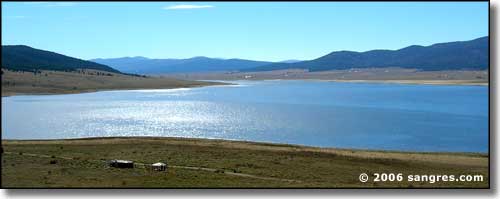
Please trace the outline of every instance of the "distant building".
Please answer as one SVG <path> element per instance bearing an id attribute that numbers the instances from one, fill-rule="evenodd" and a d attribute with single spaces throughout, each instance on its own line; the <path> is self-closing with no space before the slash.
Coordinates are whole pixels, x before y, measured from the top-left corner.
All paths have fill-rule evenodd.
<path id="1" fill-rule="evenodd" d="M 155 163 L 151 165 L 152 170 L 157 171 L 166 171 L 167 169 L 167 164 L 159 162 L 157 163 Z"/>
<path id="2" fill-rule="evenodd" d="M 109 166 L 111 167 L 120 168 L 134 168 L 134 164 L 133 161 L 125 160 L 112 160 L 109 162 Z"/>

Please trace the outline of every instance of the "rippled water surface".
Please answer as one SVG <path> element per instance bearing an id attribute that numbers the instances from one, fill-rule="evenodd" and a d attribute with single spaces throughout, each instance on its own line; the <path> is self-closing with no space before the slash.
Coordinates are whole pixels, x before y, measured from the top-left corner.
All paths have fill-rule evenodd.
<path id="1" fill-rule="evenodd" d="M 166 90 L 113 91 L 80 94 L 58 95 L 2 97 L 2 139 L 29 139 L 74 138 L 104 136 L 166 136 L 228 139 L 276 142 L 328 147 L 423 151 L 455 151 L 488 152 L 488 87 L 480 86 L 447 86 L 324 82 L 316 81 L 237 81 L 238 85 Z"/>

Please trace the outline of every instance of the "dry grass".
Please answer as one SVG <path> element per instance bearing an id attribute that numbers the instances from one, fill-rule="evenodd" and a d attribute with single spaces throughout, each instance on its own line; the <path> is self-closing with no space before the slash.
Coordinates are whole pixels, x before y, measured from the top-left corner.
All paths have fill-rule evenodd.
<path id="1" fill-rule="evenodd" d="M 15 72 L 2 69 L 3 73 L 2 78 L 2 96 L 6 96 L 18 94 L 61 94 L 72 93 L 91 92 L 103 90 L 147 89 L 161 89 L 187 87 L 195 87 L 222 84 L 220 83 L 198 81 L 182 80 L 172 78 L 146 77 L 134 76 L 91 70 L 86 70 L 78 72 L 42 71 L 36 74 L 32 72 Z"/>
<path id="2" fill-rule="evenodd" d="M 406 69 L 394 67 L 386 68 L 373 68 L 361 69 L 339 70 L 335 70 L 316 72 L 309 72 L 305 70 L 294 69 L 259 72 L 219 72 L 203 73 L 177 74 L 163 75 L 166 77 L 171 77 L 194 80 L 198 79 L 209 80 L 236 80 L 240 79 L 253 80 L 276 79 L 299 79 L 322 80 L 327 80 L 357 82 L 395 83 L 416 84 L 450 84 L 473 85 L 488 85 L 488 71 L 467 71 L 463 70 L 445 71 L 420 71 L 413 69 Z"/>
<path id="3" fill-rule="evenodd" d="M 95 138 L 64 140 L 34 140 L 28 141 L 2 140 L 2 146 L 4 150 L 2 166 L 2 186 L 9 187 L 183 187 L 342 187 L 489 187 L 488 154 L 454 153 L 422 153 L 354 150 L 310 147 L 278 144 L 217 140 L 178 138 L 139 137 L 116 137 L 114 138 Z M 434 183 L 422 182 L 373 182 L 361 183 L 358 179 L 359 173 L 385 173 L 450 175 L 479 174 L 484 176 L 484 182 L 438 182 Z M 172 165 L 214 168 L 217 172 L 174 168 L 165 174 L 152 173 L 140 168 L 125 170 L 106 168 L 104 164 L 94 160 L 125 159 L 146 163 L 165 161 Z M 232 172 L 267 177 L 297 180 L 293 182 L 248 178 L 237 176 L 225 175 L 224 172 Z M 45 158 L 26 156 L 31 153 L 36 154 L 46 154 Z M 50 164 L 49 159 L 53 156 L 58 160 L 55 164 Z"/>

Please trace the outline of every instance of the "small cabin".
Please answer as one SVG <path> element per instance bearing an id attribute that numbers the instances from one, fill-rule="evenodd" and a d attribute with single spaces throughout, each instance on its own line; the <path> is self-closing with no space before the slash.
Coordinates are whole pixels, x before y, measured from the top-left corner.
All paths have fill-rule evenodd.
<path id="1" fill-rule="evenodd" d="M 134 163 L 133 161 L 125 160 L 112 160 L 109 162 L 109 166 L 111 167 L 120 168 L 134 168 Z"/>
<path id="2" fill-rule="evenodd" d="M 166 171 L 167 167 L 167 164 L 160 162 L 152 164 L 151 165 L 152 170 L 157 171 Z"/>

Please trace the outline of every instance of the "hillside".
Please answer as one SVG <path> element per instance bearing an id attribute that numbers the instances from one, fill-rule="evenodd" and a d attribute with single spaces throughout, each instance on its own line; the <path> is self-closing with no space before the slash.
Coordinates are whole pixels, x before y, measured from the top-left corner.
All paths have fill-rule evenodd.
<path id="1" fill-rule="evenodd" d="M 429 46 L 419 46 L 415 45 L 397 50 L 375 50 L 364 52 L 342 51 L 337 51 L 313 60 L 293 63 L 276 63 L 264 66 L 240 70 L 243 71 L 267 71 L 287 69 L 305 69 L 311 71 L 315 71 L 338 70 L 354 68 L 370 68 L 391 67 L 410 68 L 428 71 L 455 70 L 483 70 L 488 69 L 489 40 L 488 36 L 472 40 L 444 43 L 440 43 Z"/>
<path id="2" fill-rule="evenodd" d="M 108 66 L 96 63 L 75 58 L 52 52 L 38 49 L 23 45 L 6 45 L 2 47 L 2 68 L 13 70 L 31 71 L 40 70 L 70 71 L 73 71 L 77 69 L 90 69 L 118 73 L 120 72 Z"/>
<path id="3" fill-rule="evenodd" d="M 178 73 L 201 72 L 226 71 L 235 71 L 244 69 L 257 67 L 270 64 L 272 62 L 257 61 L 238 59 L 222 59 L 203 57 L 195 57 L 187 59 L 151 59 L 143 57 L 125 57 L 121 58 L 101 59 L 96 59 L 90 60 L 98 63 L 108 65 L 123 72 L 129 73 L 146 74 L 155 74 Z"/>

